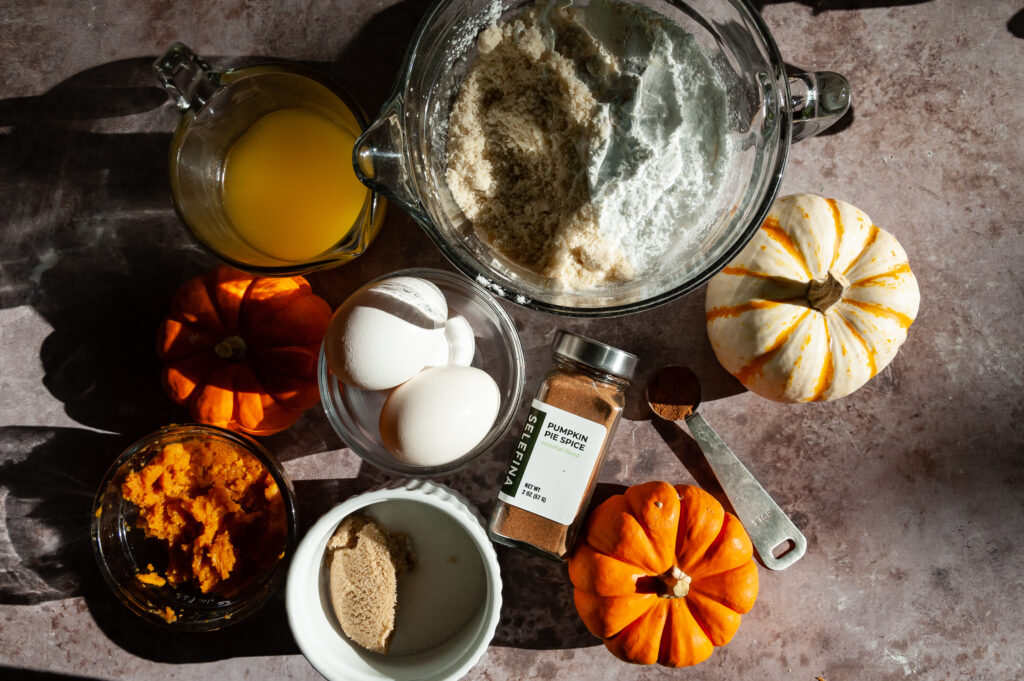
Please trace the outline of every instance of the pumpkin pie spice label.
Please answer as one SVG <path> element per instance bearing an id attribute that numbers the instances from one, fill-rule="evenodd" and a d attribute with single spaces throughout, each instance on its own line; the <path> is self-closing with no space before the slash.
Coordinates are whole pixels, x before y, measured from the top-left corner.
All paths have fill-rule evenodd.
<path id="1" fill-rule="evenodd" d="M 563 525 L 570 525 L 578 512 L 607 434 L 605 426 L 538 400 L 534 400 L 498 495 L 500 500 Z"/>

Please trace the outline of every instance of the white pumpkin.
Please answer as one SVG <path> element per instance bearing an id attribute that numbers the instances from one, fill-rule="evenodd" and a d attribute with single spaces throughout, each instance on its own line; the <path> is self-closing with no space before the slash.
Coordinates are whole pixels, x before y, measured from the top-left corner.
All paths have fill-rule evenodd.
<path id="1" fill-rule="evenodd" d="M 866 214 L 846 202 L 805 194 L 777 198 L 762 226 L 741 253 L 709 282 L 706 299 L 707 331 L 720 364 L 753 392 L 776 401 L 799 402 L 837 399 L 853 392 L 884 368 L 895 356 L 917 314 L 920 300 L 919 289 L 903 248 L 890 233 L 875 226 Z"/>

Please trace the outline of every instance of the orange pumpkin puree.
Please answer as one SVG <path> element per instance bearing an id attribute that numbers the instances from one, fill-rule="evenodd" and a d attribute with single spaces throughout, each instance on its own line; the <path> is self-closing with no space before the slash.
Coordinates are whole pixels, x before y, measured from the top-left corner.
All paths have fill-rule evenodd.
<path id="1" fill-rule="evenodd" d="M 166 543 L 169 557 L 164 577 L 172 587 L 190 581 L 203 593 L 214 591 L 225 594 L 234 590 L 246 579 L 259 574 L 277 560 L 284 550 L 287 529 L 283 499 L 277 484 L 261 462 L 246 451 L 223 442 L 199 439 L 167 445 L 143 468 L 128 475 L 122 486 L 122 496 L 140 508 L 137 524 L 150 537 Z M 155 585 L 160 576 L 151 570 L 138 576 L 141 581 Z"/>
<path id="2" fill-rule="evenodd" d="M 142 583 L 160 587 L 166 585 L 166 579 L 155 572 L 152 571 L 144 573 L 137 573 L 136 578 Z"/>

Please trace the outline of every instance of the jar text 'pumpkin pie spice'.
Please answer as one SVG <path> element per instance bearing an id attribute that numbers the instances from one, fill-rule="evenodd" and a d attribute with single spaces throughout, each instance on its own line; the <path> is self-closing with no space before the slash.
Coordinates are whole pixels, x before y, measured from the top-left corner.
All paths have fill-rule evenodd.
<path id="1" fill-rule="evenodd" d="M 635 356 L 598 342 L 561 331 L 554 343 L 555 368 L 543 379 L 533 402 L 499 491 L 499 500 L 491 519 L 490 534 L 494 541 L 557 559 L 564 559 L 571 549 L 597 480 L 625 402 L 624 394 L 637 362 Z"/>

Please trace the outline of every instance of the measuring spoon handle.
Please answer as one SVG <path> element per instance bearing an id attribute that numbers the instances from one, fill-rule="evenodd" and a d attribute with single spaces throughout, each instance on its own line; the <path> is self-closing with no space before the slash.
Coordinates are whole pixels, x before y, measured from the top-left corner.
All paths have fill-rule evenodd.
<path id="1" fill-rule="evenodd" d="M 782 570 L 799 560 L 805 554 L 807 543 L 805 537 L 713 429 L 698 412 L 685 417 L 689 430 L 703 452 L 712 470 L 746 530 L 763 564 L 771 570 Z M 773 550 L 791 541 L 793 547 L 779 557 L 775 557 Z"/>

